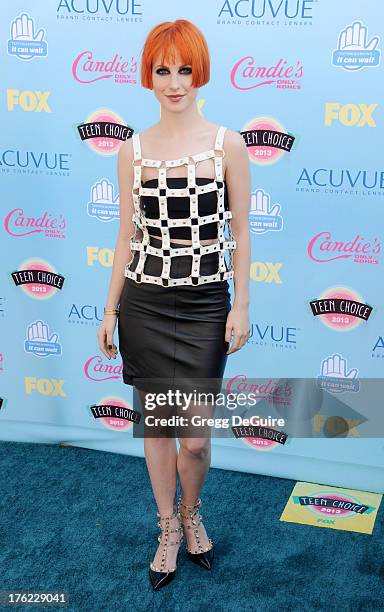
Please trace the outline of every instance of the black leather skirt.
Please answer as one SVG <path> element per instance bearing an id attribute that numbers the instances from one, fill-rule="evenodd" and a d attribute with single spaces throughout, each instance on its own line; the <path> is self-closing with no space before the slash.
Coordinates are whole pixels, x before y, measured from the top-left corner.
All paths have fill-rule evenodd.
<path id="1" fill-rule="evenodd" d="M 225 341 L 225 331 L 227 316 L 231 308 L 228 280 L 192 285 L 165 286 L 144 282 L 138 283 L 126 276 L 120 300 L 120 312 L 118 320 L 119 349 L 123 363 L 123 382 L 145 391 L 162 392 L 177 389 L 185 392 L 202 391 L 216 393 L 220 391 L 227 358 L 229 343 Z M 170 277 L 177 278 L 190 275 L 191 255 L 173 257 Z M 205 276 L 218 271 L 218 252 L 202 256 L 200 273 Z M 161 265 L 158 257 L 147 255 L 144 271 L 149 274 L 160 275 Z M 161 247 L 161 239 L 151 237 L 151 244 Z M 135 262 L 133 258 L 130 268 L 135 270 Z M 180 243 L 171 242 L 176 248 Z"/>

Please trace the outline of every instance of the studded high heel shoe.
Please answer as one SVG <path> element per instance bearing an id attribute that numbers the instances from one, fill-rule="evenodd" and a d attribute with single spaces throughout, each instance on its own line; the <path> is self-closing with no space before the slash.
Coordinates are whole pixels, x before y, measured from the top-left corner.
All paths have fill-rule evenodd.
<path id="1" fill-rule="evenodd" d="M 189 519 L 192 523 L 192 525 L 183 525 L 184 528 L 192 529 L 194 532 L 196 543 L 196 549 L 190 551 L 187 544 L 186 548 L 189 558 L 195 563 L 206 569 L 211 570 L 214 556 L 213 541 L 208 537 L 209 542 L 208 546 L 204 548 L 201 544 L 200 540 L 198 527 L 202 521 L 202 516 L 198 510 L 202 503 L 199 497 L 195 505 L 187 505 L 182 502 L 180 496 L 178 503 L 178 508 L 180 516 L 185 519 Z M 180 507 L 186 510 L 186 515 L 181 512 Z"/>
<path id="2" fill-rule="evenodd" d="M 174 579 L 176 571 L 176 567 L 165 570 L 167 550 L 169 546 L 180 544 L 183 539 L 183 528 L 181 523 L 179 514 L 174 507 L 174 511 L 170 516 L 162 515 L 157 511 L 157 515 L 159 518 L 157 525 L 161 530 L 158 540 L 163 546 L 162 556 L 161 560 L 160 567 L 156 567 L 153 562 L 150 562 L 149 575 L 152 586 L 154 590 L 158 590 L 163 587 Z M 170 529 L 170 520 L 177 517 L 179 518 L 178 528 Z M 173 533 L 181 535 L 174 541 L 169 541 L 169 534 Z"/>

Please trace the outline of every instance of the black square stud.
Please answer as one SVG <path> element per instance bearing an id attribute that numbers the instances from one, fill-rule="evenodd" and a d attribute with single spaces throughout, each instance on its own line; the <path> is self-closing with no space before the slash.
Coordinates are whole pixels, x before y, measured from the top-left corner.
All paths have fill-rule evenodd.
<path id="1" fill-rule="evenodd" d="M 162 278 L 162 286 L 163 286 L 167 287 L 169 284 L 169 280 L 165 278 Z"/>
<path id="2" fill-rule="evenodd" d="M 197 276 L 193 276 L 191 277 L 192 279 L 192 284 L 194 285 L 198 285 L 198 283 L 199 277 Z"/>
<path id="3" fill-rule="evenodd" d="M 137 275 L 137 282 L 141 282 L 141 274 L 139 273 L 137 273 L 136 277 Z"/>
<path id="4" fill-rule="evenodd" d="M 166 189 L 160 189 L 159 192 L 160 196 L 162 196 L 162 197 L 166 196 Z"/>
<path id="5" fill-rule="evenodd" d="M 200 248 L 198 247 L 199 248 L 194 248 L 193 251 L 194 254 L 199 254 L 200 256 Z"/>
<path id="6" fill-rule="evenodd" d="M 191 225 L 198 225 L 199 221 L 198 218 L 191 218 Z"/>
<path id="7" fill-rule="evenodd" d="M 196 193 L 196 188 L 194 187 L 190 187 L 189 190 L 189 194 L 191 195 L 195 195 Z"/>
<path id="8" fill-rule="evenodd" d="M 162 219 L 161 222 L 161 227 L 168 227 L 167 223 L 167 219 Z"/>
<path id="9" fill-rule="evenodd" d="M 219 219 L 222 220 L 223 220 L 224 216 L 224 214 L 225 213 L 221 212 L 219 214 Z"/>
<path id="10" fill-rule="evenodd" d="M 168 249 L 163 249 L 163 252 L 164 256 L 169 257 L 170 255 L 170 250 Z"/>

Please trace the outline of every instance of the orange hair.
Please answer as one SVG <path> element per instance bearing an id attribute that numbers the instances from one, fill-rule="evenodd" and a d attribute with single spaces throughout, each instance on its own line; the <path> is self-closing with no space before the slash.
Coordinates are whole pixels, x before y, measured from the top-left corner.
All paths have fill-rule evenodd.
<path id="1" fill-rule="evenodd" d="M 167 62 L 176 63 L 178 53 L 182 64 L 190 64 L 192 68 L 192 87 L 200 87 L 206 84 L 210 78 L 210 59 L 208 46 L 205 38 L 200 30 L 190 21 L 183 19 L 179 19 L 173 22 L 163 22 L 154 27 L 147 36 L 143 49 L 141 64 L 141 86 L 151 89 L 153 88 L 152 77 L 152 70 L 155 59 L 159 54 L 161 63 Z"/>

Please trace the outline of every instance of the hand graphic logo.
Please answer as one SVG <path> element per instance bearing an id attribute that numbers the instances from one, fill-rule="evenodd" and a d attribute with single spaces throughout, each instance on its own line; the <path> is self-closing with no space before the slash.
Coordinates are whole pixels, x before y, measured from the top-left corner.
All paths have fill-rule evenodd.
<path id="1" fill-rule="evenodd" d="M 13 21 L 11 27 L 11 34 L 12 40 L 17 40 L 40 41 L 43 39 L 44 31 L 45 30 L 41 29 L 34 35 L 34 26 L 33 19 L 28 17 L 28 15 L 24 13 Z"/>
<path id="2" fill-rule="evenodd" d="M 92 194 L 91 198 L 94 203 L 114 204 L 118 203 L 118 193 L 114 199 L 114 188 L 113 184 L 106 179 L 102 179 L 102 180 L 94 184 L 92 188 Z"/>
<path id="3" fill-rule="evenodd" d="M 320 379 L 322 387 L 334 393 L 341 393 L 346 391 L 351 392 L 358 392 L 361 384 L 357 378 L 358 370 L 353 367 L 348 373 L 346 360 L 339 354 L 335 353 L 322 361 L 321 373 L 318 378 Z M 336 380 L 325 381 L 323 380 L 328 378 L 329 379 L 339 379 L 340 383 Z"/>
<path id="4" fill-rule="evenodd" d="M 102 180 L 94 184 L 91 189 L 91 200 L 88 204 L 88 214 L 93 217 L 96 217 L 102 221 L 110 221 L 114 219 L 119 220 L 119 194 L 114 195 L 114 185 L 105 178 L 102 179 Z"/>
<path id="5" fill-rule="evenodd" d="M 255 234 L 261 234 L 272 230 L 276 230 L 278 231 L 282 229 L 282 217 L 279 215 L 281 208 L 279 204 L 271 205 L 270 195 L 260 188 L 251 195 L 250 218 L 250 231 Z"/>
<path id="6" fill-rule="evenodd" d="M 346 360 L 339 354 L 334 354 L 327 358 L 322 361 L 322 365 L 321 376 L 324 376 L 340 378 L 347 378 L 349 379 L 356 378 L 358 370 L 356 368 L 352 368 L 347 374 L 346 369 L 347 369 Z"/>
<path id="7" fill-rule="evenodd" d="M 53 333 L 50 337 L 48 325 L 41 320 L 37 320 L 32 324 L 27 327 L 27 339 L 25 342 L 25 348 L 26 352 L 35 354 L 36 356 L 45 357 L 51 355 L 61 355 L 61 346 L 59 345 L 54 347 L 54 350 L 47 351 L 47 345 L 56 345 L 58 341 L 58 333 Z M 39 347 L 39 343 L 41 344 L 41 348 Z"/>
<path id="8" fill-rule="evenodd" d="M 49 339 L 48 325 L 39 320 L 34 323 L 28 327 L 28 338 L 30 341 L 45 342 L 49 342 L 56 343 L 59 335 L 54 333 Z"/>
<path id="9" fill-rule="evenodd" d="M 357 50 L 361 51 L 370 50 L 374 50 L 377 46 L 379 41 L 379 37 L 373 37 L 369 43 L 367 43 L 367 27 L 360 22 L 354 22 L 352 26 L 348 26 L 340 32 L 338 44 L 338 50 Z"/>
<path id="10" fill-rule="evenodd" d="M 47 45 L 45 41 L 43 41 L 44 33 L 44 29 L 41 28 L 38 32 L 35 33 L 34 20 L 24 13 L 11 22 L 10 33 L 11 37 L 8 41 L 8 53 L 15 55 L 21 59 L 29 60 L 35 57 L 43 57 L 47 55 Z"/>
<path id="11" fill-rule="evenodd" d="M 380 59 L 380 51 L 376 49 L 379 42 L 379 37 L 375 36 L 367 43 L 367 27 L 357 20 L 353 24 L 348 26 L 339 33 L 338 48 L 334 51 L 332 63 L 336 66 L 341 67 L 347 70 L 358 70 L 367 67 L 378 66 Z"/>

